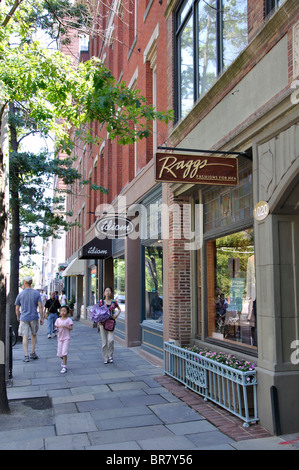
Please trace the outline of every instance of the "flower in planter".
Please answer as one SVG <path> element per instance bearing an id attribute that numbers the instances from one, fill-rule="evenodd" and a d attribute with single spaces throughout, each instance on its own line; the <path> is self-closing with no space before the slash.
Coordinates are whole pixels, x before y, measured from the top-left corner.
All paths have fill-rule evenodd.
<path id="1" fill-rule="evenodd" d="M 255 371 L 256 364 L 250 362 L 244 359 L 240 359 L 233 355 L 227 353 L 211 351 L 209 350 L 200 348 L 195 345 L 194 346 L 185 348 L 189 351 L 196 353 L 220 363 L 243 372 L 248 371 Z M 248 377 L 247 381 L 250 381 L 250 377 Z"/>

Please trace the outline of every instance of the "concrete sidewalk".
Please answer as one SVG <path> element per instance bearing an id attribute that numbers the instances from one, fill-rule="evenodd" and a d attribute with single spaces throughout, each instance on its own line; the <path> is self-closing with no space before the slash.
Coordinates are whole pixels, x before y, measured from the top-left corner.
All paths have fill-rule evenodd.
<path id="1" fill-rule="evenodd" d="M 198 450 L 244 450 L 248 449 L 291 450 L 299 448 L 299 436 L 269 437 L 261 439 L 249 439 L 237 440 L 221 430 L 196 409 L 202 398 L 196 396 L 192 404 L 185 399 L 182 393 L 176 393 L 177 382 L 163 376 L 163 368 L 147 360 L 138 353 L 139 348 L 129 349 L 115 342 L 114 364 L 104 364 L 101 355 L 101 338 L 97 330 L 81 322 L 74 322 L 68 361 L 68 373 L 61 375 L 60 370 L 60 359 L 56 357 L 57 338 L 47 339 L 46 325 L 40 327 L 36 352 L 40 358 L 25 364 L 22 345 L 18 343 L 13 349 L 13 385 L 7 389 L 11 411 L 11 415 L 0 415 L 0 449 L 33 450 L 115 450 L 138 451 L 142 450 L 159 451 L 179 451 L 190 452 Z M 173 394 L 170 390 L 173 383 Z"/>

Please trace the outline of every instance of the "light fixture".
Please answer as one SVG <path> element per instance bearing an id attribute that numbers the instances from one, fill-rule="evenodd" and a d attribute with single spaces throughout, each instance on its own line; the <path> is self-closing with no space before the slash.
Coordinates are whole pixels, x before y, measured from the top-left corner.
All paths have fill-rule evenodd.
<path id="1" fill-rule="evenodd" d="M 30 231 L 29 232 L 25 234 L 25 237 L 28 241 L 29 250 L 29 254 L 31 255 L 32 247 L 34 244 L 33 240 L 36 236 L 37 235 Z"/>

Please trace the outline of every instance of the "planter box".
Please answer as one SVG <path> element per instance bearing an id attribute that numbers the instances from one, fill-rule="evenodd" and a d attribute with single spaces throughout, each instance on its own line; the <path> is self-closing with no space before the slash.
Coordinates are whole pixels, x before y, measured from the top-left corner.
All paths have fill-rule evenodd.
<path id="1" fill-rule="evenodd" d="M 245 372 L 220 363 L 194 352 L 189 351 L 170 342 L 164 342 L 165 360 L 165 374 L 170 376 L 183 383 L 184 385 L 205 398 L 205 400 L 211 400 L 228 411 L 237 416 L 244 421 L 244 426 L 247 427 L 252 423 L 256 423 L 259 419 L 257 416 L 257 396 L 256 389 L 257 385 L 256 370 Z"/>

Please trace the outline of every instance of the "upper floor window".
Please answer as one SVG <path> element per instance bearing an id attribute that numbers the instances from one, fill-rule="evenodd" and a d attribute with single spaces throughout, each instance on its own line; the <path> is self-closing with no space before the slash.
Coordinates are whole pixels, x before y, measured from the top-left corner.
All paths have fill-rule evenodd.
<path id="1" fill-rule="evenodd" d="M 89 50 L 89 37 L 85 35 L 79 35 L 79 39 L 80 51 L 83 52 L 88 52 Z"/>
<path id="2" fill-rule="evenodd" d="M 180 2 L 176 14 L 176 28 L 175 32 L 176 46 L 176 95 L 177 99 L 176 106 L 176 120 L 185 117 L 199 97 L 208 91 L 222 72 L 229 66 L 246 46 L 248 41 L 247 24 L 247 2 L 243 0 L 185 0 Z"/>
<path id="3" fill-rule="evenodd" d="M 266 17 L 271 14 L 284 3 L 285 0 L 265 0 L 265 17 Z"/>

